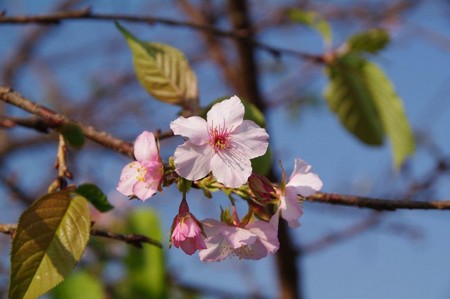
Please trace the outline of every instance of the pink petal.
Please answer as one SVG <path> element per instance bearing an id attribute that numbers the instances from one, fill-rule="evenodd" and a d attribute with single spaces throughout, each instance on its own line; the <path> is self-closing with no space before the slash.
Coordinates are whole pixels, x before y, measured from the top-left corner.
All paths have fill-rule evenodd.
<path id="1" fill-rule="evenodd" d="M 137 169 L 141 168 L 140 162 L 135 161 L 126 165 L 122 170 L 119 182 L 117 187 L 116 188 L 118 191 L 127 196 L 129 196 L 133 195 L 133 191 L 132 190 L 135 183 L 137 182 L 138 173 Z"/>
<path id="2" fill-rule="evenodd" d="M 132 190 L 134 195 L 140 199 L 144 201 L 149 198 L 153 196 L 158 190 L 158 186 L 157 186 L 156 182 L 147 182 L 137 181 Z"/>
<path id="3" fill-rule="evenodd" d="M 266 130 L 260 127 L 252 121 L 244 120 L 236 129 L 231 132 L 230 137 L 232 141 L 233 146 L 237 148 L 244 153 L 251 159 L 264 155 L 267 152 L 269 135 L 267 134 Z"/>
<path id="4" fill-rule="evenodd" d="M 190 255 L 194 254 L 197 250 L 196 243 L 191 239 L 186 239 L 185 241 L 180 244 L 180 247 L 186 254 Z"/>
<path id="5" fill-rule="evenodd" d="M 256 236 L 244 229 L 237 227 L 228 225 L 220 221 L 212 219 L 206 219 L 202 221 L 204 230 L 209 239 L 218 236 L 222 236 L 228 241 L 227 243 L 233 248 L 238 248 L 244 245 L 254 243 Z"/>
<path id="6" fill-rule="evenodd" d="M 234 255 L 242 259 L 258 260 L 264 258 L 268 254 L 267 250 L 260 240 L 258 238 L 255 243 L 251 244 L 253 245 L 244 246 L 233 251 Z"/>
<path id="7" fill-rule="evenodd" d="M 238 127 L 242 123 L 244 114 L 244 107 L 241 101 L 236 95 L 230 98 L 214 105 L 212 107 L 207 114 L 207 119 L 208 127 L 212 127 L 219 126 L 224 127 L 230 129 Z"/>
<path id="8" fill-rule="evenodd" d="M 176 172 L 182 177 L 191 180 L 195 180 L 200 179 L 207 175 L 211 171 L 210 161 L 214 153 L 213 149 L 207 144 L 199 146 L 194 145 L 190 141 L 186 141 L 183 145 L 178 146 L 174 154 L 174 160 L 176 168 Z"/>
<path id="9" fill-rule="evenodd" d="M 150 132 L 144 130 L 137 138 L 134 145 L 134 155 L 137 161 L 159 160 L 159 155 L 154 135 Z"/>
<path id="10" fill-rule="evenodd" d="M 233 188 L 237 188 L 241 186 L 246 183 L 250 175 L 251 175 L 252 169 L 249 157 L 244 154 L 237 149 L 231 148 L 230 149 L 221 151 L 217 153 L 212 157 L 211 162 L 211 169 L 213 174 L 219 182 L 223 183 L 226 187 Z"/>
<path id="11" fill-rule="evenodd" d="M 300 159 L 296 159 L 294 169 L 292 173 L 289 181 L 286 186 L 290 186 L 296 188 L 297 194 L 304 196 L 310 196 L 321 189 L 323 185 L 322 181 L 317 174 L 311 172 L 311 166 L 304 161 Z"/>
<path id="12" fill-rule="evenodd" d="M 268 222 L 260 221 L 255 221 L 244 227 L 247 229 L 258 237 L 260 242 L 265 248 L 269 254 L 274 254 L 279 248 L 278 232 L 272 224 Z"/>
<path id="13" fill-rule="evenodd" d="M 224 234 L 226 238 L 229 242 L 231 246 L 232 247 L 236 249 L 242 246 L 252 244 L 257 240 L 257 236 L 248 230 L 237 227 L 229 227 L 234 229 L 225 233 Z"/>
<path id="14" fill-rule="evenodd" d="M 287 221 L 290 227 L 297 227 L 301 225 L 298 220 L 303 213 L 302 207 L 298 202 L 296 189 L 288 186 L 286 186 L 285 195 L 281 197 L 281 203 L 279 208 L 281 212 L 281 217 Z"/>
<path id="15" fill-rule="evenodd" d="M 141 162 L 141 165 L 146 169 L 146 173 L 144 177 L 145 178 L 145 182 L 153 182 L 158 183 L 161 181 L 163 174 L 163 167 L 162 163 L 158 160 L 156 161 L 145 161 Z"/>
<path id="16" fill-rule="evenodd" d="M 233 249 L 229 245 L 226 239 L 221 234 L 212 238 L 208 238 L 205 242 L 206 246 L 206 249 L 199 251 L 199 257 L 202 262 L 216 262 L 221 261 L 228 257 L 233 253 Z"/>
<path id="17" fill-rule="evenodd" d="M 180 135 L 189 138 L 190 142 L 196 145 L 201 145 L 209 142 L 209 138 L 206 121 L 202 118 L 197 116 L 193 116 L 188 118 L 180 117 L 175 120 L 171 122 L 170 127 L 172 131 L 173 131 L 175 135 Z"/>

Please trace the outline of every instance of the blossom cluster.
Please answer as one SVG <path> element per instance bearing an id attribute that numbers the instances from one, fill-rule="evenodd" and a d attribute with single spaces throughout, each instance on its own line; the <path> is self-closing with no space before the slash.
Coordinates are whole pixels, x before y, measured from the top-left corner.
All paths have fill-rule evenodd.
<path id="1" fill-rule="evenodd" d="M 154 135 L 146 130 L 138 136 L 134 144 L 134 155 L 136 160 L 128 164 L 123 168 L 117 188 L 124 195 L 134 197 L 144 201 L 160 191 L 165 174 L 173 168 L 179 180 L 192 181 L 203 189 L 223 189 L 229 196 L 232 207 L 232 212 L 228 209 L 222 211 L 220 220 L 210 219 L 199 220 L 190 212 L 186 197 L 186 189 L 180 188 L 183 194 L 178 213 L 173 220 L 169 245 L 182 249 L 186 254 L 191 255 L 198 251 L 200 259 L 205 262 L 220 261 L 233 255 L 241 259 L 250 259 L 257 260 L 273 254 L 279 249 L 278 232 L 279 218 L 283 218 L 291 228 L 300 226 L 299 219 L 303 213 L 301 198 L 310 196 L 321 189 L 322 182 L 318 175 L 311 171 L 311 166 L 301 159 L 295 159 L 294 169 L 288 181 L 283 169 L 283 179 L 279 185 L 271 183 L 266 177 L 252 173 L 251 159 L 264 155 L 267 151 L 269 134 L 253 121 L 244 119 L 244 106 L 237 95 L 216 104 L 207 112 L 206 119 L 198 116 L 180 117 L 170 123 L 170 127 L 174 134 L 183 136 L 186 141 L 175 150 L 172 166 L 164 166 L 160 158 L 158 145 Z M 249 212 L 240 220 L 234 199 L 231 195 L 234 191 L 249 203 Z M 211 182 L 208 186 L 204 181 Z"/>

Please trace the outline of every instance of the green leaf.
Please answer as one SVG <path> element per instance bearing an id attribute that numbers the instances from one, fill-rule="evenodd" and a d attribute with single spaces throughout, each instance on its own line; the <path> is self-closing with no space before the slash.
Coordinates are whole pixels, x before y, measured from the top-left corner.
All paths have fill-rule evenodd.
<path id="1" fill-rule="evenodd" d="M 78 271 L 73 273 L 53 290 L 52 295 L 52 299 L 103 299 L 107 297 L 105 292 L 100 281 L 97 277 L 90 274 L 86 271 Z"/>
<path id="2" fill-rule="evenodd" d="M 347 42 L 350 51 L 355 52 L 360 52 L 362 51 L 371 53 L 375 53 L 384 48 L 389 42 L 390 38 L 388 32 L 382 29 L 370 29 L 370 30 L 351 36 Z"/>
<path id="3" fill-rule="evenodd" d="M 69 275 L 75 265 L 80 259 L 89 239 L 90 233 L 90 212 L 86 199 L 68 190 L 65 190 L 44 195 L 36 201 L 22 214 L 12 243 L 11 256 L 11 270 L 9 294 L 9 299 L 22 298 L 36 298 L 53 288 Z"/>
<path id="4" fill-rule="evenodd" d="M 60 127 L 59 131 L 63 136 L 67 144 L 76 149 L 80 149 L 84 144 L 84 137 L 83 132 L 79 126 L 73 123 L 67 123 L 69 124 L 64 124 Z"/>
<path id="5" fill-rule="evenodd" d="M 414 141 L 413 134 L 405 114 L 401 100 L 397 95 L 392 84 L 380 68 L 376 65 L 356 55 L 347 55 L 337 59 L 325 68 L 331 81 L 325 92 L 325 97 L 330 107 L 339 117 L 342 124 L 364 143 L 372 145 L 382 145 L 385 134 L 390 138 L 394 155 L 394 163 L 396 167 L 400 166 L 407 157 L 414 153 Z"/>
<path id="6" fill-rule="evenodd" d="M 331 43 L 332 37 L 332 32 L 328 22 L 327 23 L 326 19 L 316 12 L 314 11 L 307 11 L 294 8 L 288 9 L 288 15 L 291 20 L 298 23 L 308 26 L 313 29 L 317 31 L 322 37 L 326 43 Z"/>
<path id="7" fill-rule="evenodd" d="M 147 92 L 157 99 L 164 102 L 179 105 L 190 108 L 197 105 L 198 97 L 198 86 L 195 74 L 191 68 L 188 61 L 182 52 L 175 48 L 165 44 L 149 42 L 144 42 L 135 37 L 117 22 L 116 27 L 122 32 L 132 52 L 135 71 L 138 79 Z"/>
<path id="8" fill-rule="evenodd" d="M 263 156 L 258 157 L 251 160 L 251 164 L 252 166 L 253 172 L 262 175 L 267 175 L 269 172 L 272 166 L 272 156 L 271 151 L 269 146 L 266 152 Z"/>
<path id="9" fill-rule="evenodd" d="M 102 212 L 106 212 L 114 208 L 114 206 L 109 203 L 107 199 L 107 197 L 96 185 L 88 183 L 86 183 L 76 187 L 78 188 L 74 191 L 79 194 L 88 200 L 98 211 Z"/>
<path id="10" fill-rule="evenodd" d="M 126 262 L 128 272 L 126 276 L 128 280 L 126 286 L 125 294 L 124 298 L 167 298 L 168 290 L 167 286 L 165 265 L 164 250 L 160 249 L 155 246 L 149 246 L 145 245 L 142 249 L 128 246 L 128 255 Z M 148 235 L 159 241 L 163 241 L 163 235 L 160 222 L 158 215 L 155 211 L 148 209 L 141 209 L 130 214 L 128 221 L 128 229 L 130 233 Z"/>

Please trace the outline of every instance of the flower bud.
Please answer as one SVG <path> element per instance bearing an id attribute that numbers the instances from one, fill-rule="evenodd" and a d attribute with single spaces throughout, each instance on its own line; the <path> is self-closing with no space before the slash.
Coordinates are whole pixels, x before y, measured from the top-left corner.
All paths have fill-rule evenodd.
<path id="1" fill-rule="evenodd" d="M 265 177 L 254 173 L 253 172 L 249 178 L 248 183 L 249 187 L 255 196 L 257 202 L 263 205 L 264 205 L 268 204 L 271 200 L 271 196 L 276 193 L 276 191 L 271 182 Z"/>

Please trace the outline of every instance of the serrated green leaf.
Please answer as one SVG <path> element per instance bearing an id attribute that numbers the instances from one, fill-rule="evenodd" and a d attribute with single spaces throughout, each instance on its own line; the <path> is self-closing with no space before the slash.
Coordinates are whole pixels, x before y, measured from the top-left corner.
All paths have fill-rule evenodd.
<path id="1" fill-rule="evenodd" d="M 36 298 L 53 288 L 69 275 L 75 265 L 80 259 L 89 239 L 90 233 L 90 213 L 87 202 L 84 198 L 68 190 L 65 190 L 44 195 L 36 201 L 21 215 L 15 236 L 12 242 L 11 257 L 11 270 L 9 294 L 9 299 L 30 298 Z"/>
<path id="2" fill-rule="evenodd" d="M 79 126 L 73 123 L 67 123 L 69 124 L 64 124 L 60 127 L 59 131 L 63 136 L 67 144 L 76 149 L 80 149 L 84 144 L 84 137 L 83 132 Z"/>
<path id="3" fill-rule="evenodd" d="M 412 132 L 405 114 L 401 100 L 396 94 L 392 84 L 379 67 L 357 55 L 347 55 L 337 59 L 326 67 L 330 82 L 324 94 L 330 107 L 339 117 L 342 124 L 364 143 L 372 145 L 382 145 L 385 134 L 390 138 L 393 150 L 395 166 L 400 166 L 406 158 L 414 152 L 414 141 Z"/>
<path id="4" fill-rule="evenodd" d="M 167 278 L 165 266 L 164 250 L 153 246 L 145 246 L 140 249 L 128 246 L 128 256 L 126 259 L 127 271 L 127 288 L 125 291 L 124 298 L 167 298 L 168 290 L 166 278 Z M 135 211 L 130 214 L 128 220 L 128 227 L 129 233 L 148 235 L 159 241 L 163 241 L 163 235 L 160 222 L 158 215 L 155 211 L 148 209 L 140 209 L 139 211 Z"/>
<path id="5" fill-rule="evenodd" d="M 73 273 L 52 291 L 52 299 L 102 299 L 106 298 L 106 294 L 98 277 L 92 275 L 85 271 L 78 271 Z"/>
<path id="6" fill-rule="evenodd" d="M 331 43 L 332 37 L 332 32 L 329 24 L 323 16 L 314 11 L 307 11 L 294 8 L 288 9 L 288 15 L 290 19 L 294 22 L 302 24 L 307 26 L 317 31 L 327 43 Z"/>
<path id="7" fill-rule="evenodd" d="M 114 208 L 114 206 L 109 203 L 107 199 L 107 197 L 96 185 L 88 183 L 84 183 L 86 184 L 79 185 L 75 191 L 77 193 L 81 195 L 91 203 L 98 211 L 102 212 L 106 212 Z"/>
<path id="8" fill-rule="evenodd" d="M 415 153 L 415 144 L 414 135 L 405 113 L 402 101 L 396 93 L 394 87 L 388 78 L 381 69 L 375 64 L 368 61 L 364 69 L 367 75 L 370 79 L 368 82 L 368 89 L 371 90 L 374 95 L 374 100 L 386 133 L 390 140 L 394 157 L 394 164 L 397 168 L 401 166 L 406 158 Z"/>
<path id="9" fill-rule="evenodd" d="M 388 44 L 390 39 L 387 31 L 382 29 L 370 29 L 370 30 L 351 36 L 347 42 L 350 51 L 355 52 L 365 51 L 363 52 L 375 53 L 384 48 Z"/>
<path id="10" fill-rule="evenodd" d="M 196 76 L 190 66 L 188 61 L 182 52 L 175 48 L 165 44 L 149 42 L 144 42 L 135 37 L 117 22 L 116 27 L 122 32 L 132 52 L 135 71 L 138 79 L 147 92 L 157 99 L 164 102 L 179 105 L 190 108 L 196 107 L 198 99 L 198 86 Z"/>

